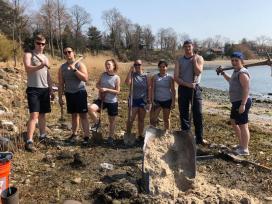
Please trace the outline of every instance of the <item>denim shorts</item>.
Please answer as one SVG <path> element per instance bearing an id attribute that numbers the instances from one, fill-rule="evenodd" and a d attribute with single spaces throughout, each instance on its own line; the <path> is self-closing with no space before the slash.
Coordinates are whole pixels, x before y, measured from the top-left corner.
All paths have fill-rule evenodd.
<path id="1" fill-rule="evenodd" d="M 230 118 L 234 120 L 237 125 L 242 125 L 248 123 L 248 114 L 252 104 L 252 100 L 253 99 L 249 98 L 248 99 L 245 106 L 245 110 L 241 115 L 239 112 L 239 108 L 241 104 L 242 101 L 238 101 L 232 102 L 231 113 Z"/>
<path id="2" fill-rule="evenodd" d="M 133 99 L 132 106 L 132 107 L 137 108 L 144 108 L 147 104 L 147 102 L 142 98 L 138 98 L 140 99 Z"/>

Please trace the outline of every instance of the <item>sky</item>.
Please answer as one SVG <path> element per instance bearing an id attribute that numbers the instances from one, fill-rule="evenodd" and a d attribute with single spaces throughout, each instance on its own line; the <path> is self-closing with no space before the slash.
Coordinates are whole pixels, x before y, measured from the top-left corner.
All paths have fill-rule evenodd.
<path id="1" fill-rule="evenodd" d="M 192 39 L 196 38 L 200 40 L 217 35 L 229 38 L 232 41 L 237 42 L 245 37 L 250 40 L 254 40 L 257 36 L 265 35 L 272 38 L 272 0 L 184 0 L 75 0 L 63 0 L 68 8 L 76 4 L 82 7 L 91 14 L 92 21 L 91 25 L 97 26 L 100 30 L 105 30 L 105 26 L 101 18 L 103 11 L 108 10 L 115 7 L 120 11 L 122 15 L 127 17 L 133 22 L 142 25 L 151 25 L 152 29 L 155 33 L 161 28 L 165 28 L 172 27 L 178 33 L 187 33 Z M 33 0 L 32 7 L 38 9 L 43 0 Z"/>

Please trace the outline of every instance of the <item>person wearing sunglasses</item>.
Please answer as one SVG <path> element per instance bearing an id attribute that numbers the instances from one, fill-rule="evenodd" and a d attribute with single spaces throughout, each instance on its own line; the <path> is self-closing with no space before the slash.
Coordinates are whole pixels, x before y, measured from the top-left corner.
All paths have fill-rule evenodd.
<path id="1" fill-rule="evenodd" d="M 125 83 L 130 86 L 132 82 L 133 85 L 132 90 L 133 95 L 132 98 L 133 98 L 132 105 L 132 113 L 130 121 L 127 121 L 127 130 L 131 130 L 134 121 L 137 115 L 138 119 L 138 138 L 139 140 L 143 140 L 144 122 L 145 116 L 147 111 L 149 111 L 151 107 L 151 84 L 150 80 L 146 74 L 144 73 L 144 69 L 142 65 L 142 61 L 140 60 L 136 60 L 128 73 L 126 78 Z M 134 141 L 129 142 L 134 144 Z M 128 133 L 130 136 L 130 132 Z"/>
<path id="2" fill-rule="evenodd" d="M 170 76 L 167 72 L 167 68 L 168 64 L 165 60 L 160 60 L 158 64 L 159 72 L 159 73 L 154 75 L 151 79 L 151 96 L 152 106 L 150 114 L 150 124 L 156 127 L 159 115 L 161 110 L 163 111 L 163 115 L 164 127 L 165 130 L 169 130 L 170 126 L 170 117 L 169 119 L 171 109 L 174 109 L 175 105 L 175 89 L 174 80 L 172 76 Z"/>
<path id="3" fill-rule="evenodd" d="M 65 54 L 66 61 L 59 69 L 58 75 L 59 85 L 58 93 L 59 95 L 59 102 L 60 106 L 64 106 L 64 102 L 62 96 L 64 92 L 66 100 L 67 108 L 67 112 L 72 115 L 72 134 L 67 141 L 71 143 L 75 143 L 78 140 L 77 133 L 79 126 L 79 118 L 83 129 L 83 145 L 88 144 L 89 140 L 89 128 L 87 100 L 87 93 L 85 84 L 88 80 L 88 74 L 86 66 L 81 62 L 79 62 L 74 65 L 75 57 L 75 53 L 71 47 L 67 47 L 63 49 L 64 56 Z"/>
<path id="4" fill-rule="evenodd" d="M 45 37 L 41 34 L 37 34 L 34 39 L 35 43 L 35 48 L 30 52 L 25 52 L 23 60 L 24 65 L 27 75 L 27 89 L 26 89 L 28 104 L 30 115 L 27 125 L 27 140 L 25 146 L 26 151 L 34 152 L 35 148 L 33 142 L 33 137 L 37 120 L 40 134 L 39 139 L 43 142 L 46 138 L 46 118 L 45 114 L 51 112 L 50 99 L 50 95 L 53 99 L 52 82 L 48 68 L 49 67 L 49 63 L 48 59 L 43 53 L 45 47 L 46 41 Z"/>
<path id="5" fill-rule="evenodd" d="M 92 128 L 93 131 L 97 131 L 101 124 L 100 125 L 101 120 L 98 118 L 96 113 L 102 109 L 107 109 L 108 114 L 109 126 L 109 135 L 107 139 L 107 143 L 110 145 L 114 145 L 114 138 L 116 121 L 116 117 L 118 114 L 118 98 L 117 96 L 120 92 L 120 78 L 117 74 L 118 69 L 118 65 L 114 59 L 110 59 L 105 61 L 105 70 L 100 77 L 99 81 L 97 82 L 96 87 L 99 91 L 99 98 L 95 100 L 88 110 L 90 110 L 89 112 L 92 119 L 95 123 Z"/>
<path id="6" fill-rule="evenodd" d="M 203 70 L 203 66 L 204 62 L 203 57 L 199 55 L 194 53 L 194 46 L 192 40 L 186 40 L 183 44 L 184 56 L 181 56 L 177 61 L 175 65 L 174 76 L 175 81 L 179 85 L 178 90 L 178 99 L 179 109 L 180 115 L 181 129 L 186 131 L 191 129 L 190 113 L 189 107 L 191 102 L 192 106 L 192 111 L 193 121 L 195 128 L 195 132 L 196 144 L 206 144 L 207 142 L 203 137 L 203 125 L 202 102 L 202 90 L 200 86 L 201 74 Z"/>
<path id="7" fill-rule="evenodd" d="M 245 155 L 243 156 L 249 155 L 249 151 L 248 146 L 249 146 L 250 134 L 248 126 L 248 115 L 252 102 L 252 101 L 249 95 L 250 89 L 250 75 L 247 69 L 242 65 L 244 64 L 243 60 L 244 58 L 242 52 L 234 52 L 231 56 L 231 63 L 234 68 L 234 70 L 231 76 L 224 72 L 221 67 L 217 70 L 224 78 L 229 84 L 229 93 L 230 101 L 232 104 L 230 117 L 232 126 L 235 133 L 238 139 L 239 144 L 235 146 L 235 153 L 239 155 Z"/>

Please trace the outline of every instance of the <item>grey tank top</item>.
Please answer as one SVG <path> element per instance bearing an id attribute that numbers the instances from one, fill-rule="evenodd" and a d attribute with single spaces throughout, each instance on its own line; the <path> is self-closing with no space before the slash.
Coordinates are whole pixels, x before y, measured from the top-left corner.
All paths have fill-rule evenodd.
<path id="1" fill-rule="evenodd" d="M 172 99 L 171 86 L 172 77 L 170 75 L 166 74 L 165 76 L 161 76 L 158 74 L 157 73 L 154 77 L 153 86 L 154 84 L 154 99 L 157 101 L 167 101 Z"/>
<path id="2" fill-rule="evenodd" d="M 192 57 L 188 58 L 187 58 L 184 56 L 179 59 L 179 78 L 185 82 L 189 83 L 193 83 L 193 77 L 194 69 L 192 61 Z M 200 75 L 196 77 L 195 82 L 195 83 L 199 84 L 201 79 L 201 75 Z"/>
<path id="3" fill-rule="evenodd" d="M 72 69 L 68 69 L 68 65 L 69 64 L 65 63 L 61 65 L 61 69 L 62 75 L 64 82 L 64 91 L 68 93 L 75 93 L 81 90 L 85 90 L 85 82 L 81 81 L 76 75 Z M 76 68 L 78 69 L 79 68 L 79 64 L 76 64 L 75 67 Z"/>
<path id="4" fill-rule="evenodd" d="M 250 78 L 250 75 L 247 69 L 243 67 L 239 71 L 235 71 L 233 72 L 231 77 L 229 81 L 229 91 L 230 101 L 232 102 L 241 101 L 242 99 L 243 89 L 239 79 L 239 75 L 242 73 L 244 73 L 248 75 Z"/>
<path id="5" fill-rule="evenodd" d="M 133 99 L 142 99 L 146 100 L 147 98 L 148 87 L 147 82 L 147 75 L 145 74 L 134 73 L 133 76 Z"/>
<path id="6" fill-rule="evenodd" d="M 44 88 L 48 88 L 48 81 L 47 77 L 48 73 L 48 68 L 44 66 L 43 68 L 31 73 L 27 73 L 27 87 Z M 33 66 L 37 66 L 41 64 L 41 63 L 36 57 L 32 55 L 31 60 L 31 65 Z"/>
<path id="7" fill-rule="evenodd" d="M 105 71 L 102 75 L 100 83 L 100 86 L 103 88 L 115 89 L 116 87 L 116 82 L 118 78 L 118 75 L 110 75 L 106 72 Z M 117 96 L 117 94 L 106 92 L 105 97 L 104 95 L 104 99 L 103 101 L 107 103 L 116 103 L 118 101 Z"/>

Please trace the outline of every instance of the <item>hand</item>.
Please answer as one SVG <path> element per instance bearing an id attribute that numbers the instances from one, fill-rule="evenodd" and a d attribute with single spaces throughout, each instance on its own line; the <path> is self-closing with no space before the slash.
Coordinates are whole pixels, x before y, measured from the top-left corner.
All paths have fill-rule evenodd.
<path id="1" fill-rule="evenodd" d="M 54 101 L 55 97 L 55 95 L 52 89 L 50 92 L 50 97 L 51 101 Z"/>
<path id="2" fill-rule="evenodd" d="M 108 91 L 108 89 L 106 88 L 100 88 L 99 91 L 100 92 L 102 93 Z"/>
<path id="3" fill-rule="evenodd" d="M 59 105 L 62 106 L 64 105 L 64 102 L 62 98 L 59 98 Z"/>
<path id="4" fill-rule="evenodd" d="M 145 105 L 145 107 L 144 107 L 146 112 L 150 112 L 151 111 L 152 105 L 151 103 L 147 103 L 149 104 Z"/>
<path id="5" fill-rule="evenodd" d="M 220 65 L 216 70 L 217 74 L 219 75 L 219 74 L 223 75 L 224 73 L 223 69 Z"/>
<path id="6" fill-rule="evenodd" d="M 240 114 L 244 113 L 245 109 L 245 105 L 241 104 L 239 108 L 239 114 Z"/>
<path id="7" fill-rule="evenodd" d="M 189 83 L 189 88 L 195 89 L 196 85 L 196 83 Z"/>

